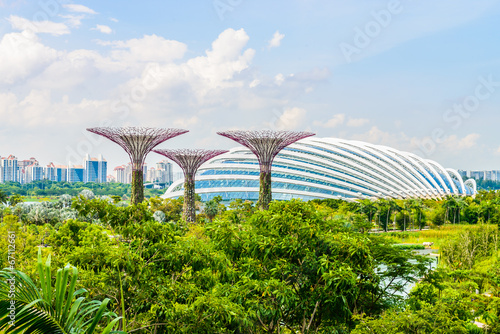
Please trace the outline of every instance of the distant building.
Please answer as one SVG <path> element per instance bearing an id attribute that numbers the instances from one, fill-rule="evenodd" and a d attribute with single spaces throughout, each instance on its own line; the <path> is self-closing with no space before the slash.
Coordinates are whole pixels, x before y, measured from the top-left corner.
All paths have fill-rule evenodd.
<path id="1" fill-rule="evenodd" d="M 100 154 L 98 158 L 91 158 L 88 153 L 84 159 L 84 170 L 85 168 L 84 182 L 90 182 L 105 183 L 107 180 L 107 162 Z"/>
<path id="2" fill-rule="evenodd" d="M 68 167 L 63 165 L 56 165 L 56 181 L 61 182 L 67 182 L 68 180 Z"/>
<path id="3" fill-rule="evenodd" d="M 61 165 L 55 165 L 55 164 L 51 162 L 45 168 L 45 179 L 50 180 L 48 181 L 63 182 L 67 182 L 67 176 L 68 170 L 67 166 Z"/>
<path id="4" fill-rule="evenodd" d="M 85 182 L 84 179 L 84 175 L 85 171 L 83 166 L 81 165 L 71 165 L 71 163 L 68 167 L 67 172 L 67 181 L 72 183 L 75 182 Z"/>
<path id="5" fill-rule="evenodd" d="M 32 165 L 25 167 L 25 178 L 24 183 L 29 183 L 35 181 L 40 181 L 44 179 L 44 169 L 43 167 L 39 165 L 38 161 L 35 160 L 35 161 Z"/>
<path id="6" fill-rule="evenodd" d="M 479 170 L 472 171 L 458 170 L 459 174 L 463 177 L 466 177 L 480 180 L 491 181 L 500 181 L 500 170 L 491 170 L 477 171 Z"/>
<path id="7" fill-rule="evenodd" d="M 50 181 L 57 181 L 56 167 L 51 161 L 45 168 L 44 174 L 46 179 Z"/>
<path id="8" fill-rule="evenodd" d="M 160 184 L 165 184 L 170 185 L 173 181 L 172 168 L 172 164 L 166 161 L 161 161 L 156 164 L 156 168 L 153 167 L 148 170 L 147 175 L 146 181 L 148 182 Z"/>
<path id="9" fill-rule="evenodd" d="M 121 183 L 126 183 L 125 166 L 123 165 L 114 168 L 114 175 L 116 182 Z"/>
<path id="10" fill-rule="evenodd" d="M 112 175 L 108 175 L 107 177 L 107 181 L 108 183 L 112 183 L 116 182 L 116 180 L 114 176 Z"/>
<path id="11" fill-rule="evenodd" d="M 33 181 L 28 180 L 27 175 L 27 167 L 34 165 L 38 165 L 38 161 L 33 157 L 32 157 L 28 160 L 18 160 L 18 172 L 17 170 L 18 176 L 18 181 L 22 184 L 27 183 Z M 43 175 L 42 178 L 43 180 Z"/>
<path id="12" fill-rule="evenodd" d="M 10 155 L 6 158 L 1 158 L 0 161 L 1 169 L 0 178 L 0 182 L 7 182 L 11 181 L 15 182 L 19 182 L 19 175 L 18 160 L 15 156 L 11 155 Z"/>
<path id="13" fill-rule="evenodd" d="M 114 170 L 114 176 L 116 180 L 117 183 L 123 183 L 130 184 L 132 181 L 132 167 L 131 163 L 128 163 L 128 164 L 120 166 L 115 167 Z M 148 178 L 147 177 L 148 175 L 147 164 L 143 164 L 143 176 L 144 182 L 147 182 Z"/>

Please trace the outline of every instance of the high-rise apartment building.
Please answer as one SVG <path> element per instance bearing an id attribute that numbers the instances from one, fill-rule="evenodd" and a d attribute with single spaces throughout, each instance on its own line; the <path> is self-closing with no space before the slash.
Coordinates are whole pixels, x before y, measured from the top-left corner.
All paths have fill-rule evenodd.
<path id="1" fill-rule="evenodd" d="M 117 183 L 127 183 L 125 172 L 126 165 L 122 165 L 114 168 L 115 179 Z"/>
<path id="2" fill-rule="evenodd" d="M 85 182 L 84 179 L 85 175 L 85 170 L 83 166 L 81 165 L 71 165 L 71 163 L 68 167 L 67 172 L 67 182 Z"/>
<path id="3" fill-rule="evenodd" d="M 0 161 L 1 169 L 0 178 L 0 182 L 7 182 L 11 181 L 15 182 L 19 182 L 19 175 L 18 160 L 15 156 L 11 155 L 10 155 L 6 158 L 1 158 Z"/>
<path id="4" fill-rule="evenodd" d="M 170 185 L 173 181 L 172 164 L 167 161 L 161 161 L 156 164 L 156 168 L 153 167 L 148 170 L 147 175 L 146 181 L 153 183 Z"/>
<path id="5" fill-rule="evenodd" d="M 103 183 L 107 182 L 107 161 L 100 155 L 96 158 L 91 158 L 88 153 L 84 159 L 83 165 L 85 170 L 84 182 L 92 182 Z"/>
<path id="6" fill-rule="evenodd" d="M 38 161 L 34 160 L 36 161 L 31 165 L 24 168 L 25 171 L 24 176 L 25 174 L 25 178 L 24 183 L 29 183 L 35 181 L 39 181 L 44 179 L 44 169 L 43 167 L 39 165 Z"/>

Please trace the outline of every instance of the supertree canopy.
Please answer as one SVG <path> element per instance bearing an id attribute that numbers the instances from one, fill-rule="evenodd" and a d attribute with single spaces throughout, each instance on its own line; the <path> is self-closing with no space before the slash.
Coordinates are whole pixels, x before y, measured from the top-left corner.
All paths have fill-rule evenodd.
<path id="1" fill-rule="evenodd" d="M 105 137 L 121 146 L 125 150 L 129 156 L 132 164 L 132 181 L 131 204 L 138 204 L 144 200 L 143 178 L 143 167 L 146 156 L 151 150 L 159 144 L 169 139 L 188 132 L 188 130 L 165 128 L 131 127 L 93 127 L 86 130 Z"/>
<path id="2" fill-rule="evenodd" d="M 250 149 L 257 157 L 260 167 L 260 180 L 259 203 L 260 209 L 267 210 L 272 199 L 271 180 L 271 171 L 272 163 L 276 155 L 285 147 L 301 139 L 315 135 L 314 133 L 307 132 L 281 131 L 263 130 L 261 131 L 234 131 L 218 132 L 218 134 L 231 139 Z"/>
<path id="3" fill-rule="evenodd" d="M 196 218 L 195 201 L 195 175 L 197 170 L 203 163 L 216 156 L 228 152 L 225 150 L 213 150 L 191 149 L 172 149 L 168 150 L 162 149 L 153 150 L 153 151 L 166 157 L 177 163 L 183 171 L 185 179 L 184 188 L 184 195 L 183 216 L 186 221 L 191 222 L 195 222 Z"/>

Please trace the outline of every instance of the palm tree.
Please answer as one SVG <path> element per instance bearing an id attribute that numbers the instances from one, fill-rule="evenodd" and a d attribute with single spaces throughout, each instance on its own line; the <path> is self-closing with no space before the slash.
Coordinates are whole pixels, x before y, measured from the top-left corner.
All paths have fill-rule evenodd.
<path id="1" fill-rule="evenodd" d="M 426 207 L 423 202 L 421 198 L 417 198 L 419 199 L 415 199 L 413 203 L 413 207 L 415 210 L 416 215 L 418 215 L 417 221 L 419 229 L 421 230 L 423 226 L 422 222 L 423 212 Z"/>
<path id="2" fill-rule="evenodd" d="M 7 331 L 14 334 L 28 333 L 75 334 L 92 334 L 97 333 L 96 327 L 100 323 L 105 326 L 101 333 L 108 334 L 114 329 L 120 319 L 115 313 L 105 311 L 109 300 L 84 302 L 85 298 L 81 295 L 87 292 L 84 288 L 75 291 L 78 273 L 77 269 L 69 265 L 57 271 L 55 286 L 52 286 L 50 259 L 50 254 L 44 266 L 42 262 L 41 252 L 39 248 L 38 255 L 38 268 L 40 287 L 37 287 L 25 273 L 7 268 L 0 272 L 0 331 Z M 11 305 L 13 300 L 15 304 L 15 319 L 9 318 Z M 16 327 L 11 327 L 13 319 Z"/>
<path id="3" fill-rule="evenodd" d="M 455 217 L 454 210 L 456 207 L 456 200 L 454 196 L 448 195 L 442 205 L 446 210 L 445 215 L 445 224 L 448 220 L 448 218 L 451 211 L 453 213 L 454 221 L 452 222 L 455 222 Z"/>
<path id="4" fill-rule="evenodd" d="M 372 221 L 373 217 L 375 214 L 377 210 L 377 208 L 375 204 L 372 200 L 368 199 L 364 199 L 359 201 L 360 207 L 359 211 L 366 215 L 370 224 Z"/>
<path id="5" fill-rule="evenodd" d="M 461 220 L 461 213 L 463 209 L 467 206 L 468 206 L 468 204 L 464 197 L 461 196 L 456 198 L 456 206 L 458 210 L 458 224 L 460 224 Z"/>
<path id="6" fill-rule="evenodd" d="M 382 199 L 377 200 L 376 204 L 378 221 L 378 225 L 386 232 L 387 232 L 388 224 L 390 213 L 390 207 L 388 202 L 386 199 L 380 198 Z M 384 218 L 384 214 L 386 215 Z"/>
<path id="7" fill-rule="evenodd" d="M 394 221 L 393 219 L 394 228 L 396 224 L 397 213 L 401 211 L 402 209 L 402 208 L 397 202 L 395 199 L 389 199 L 389 210 L 393 212 L 394 216 Z"/>

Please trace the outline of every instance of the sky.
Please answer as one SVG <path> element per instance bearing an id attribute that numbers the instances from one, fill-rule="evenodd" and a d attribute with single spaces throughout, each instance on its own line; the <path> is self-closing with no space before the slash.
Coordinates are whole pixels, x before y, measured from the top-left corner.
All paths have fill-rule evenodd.
<path id="1" fill-rule="evenodd" d="M 218 131 L 241 129 L 301 130 L 314 132 L 319 137 L 339 137 L 389 146 L 435 160 L 447 168 L 471 170 L 500 169 L 500 0 L 365 0 L 351 1 L 329 0 L 198 0 L 182 1 L 164 0 L 132 1 L 0 0 L 0 156 L 16 155 L 21 160 L 36 157 L 41 164 L 79 164 L 87 153 L 94 157 L 101 154 L 108 160 L 108 174 L 114 167 L 129 162 L 126 153 L 115 144 L 86 131 L 89 126 L 142 126 L 183 128 L 191 132 L 162 143 L 158 148 L 190 148 L 227 149 L 237 146 L 230 139 L 216 135 Z M 163 158 L 151 152 L 147 160 L 150 166 Z"/>

